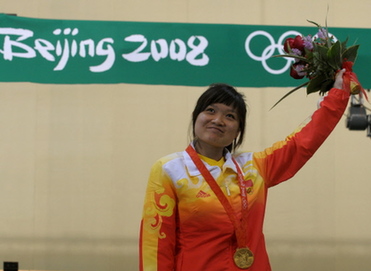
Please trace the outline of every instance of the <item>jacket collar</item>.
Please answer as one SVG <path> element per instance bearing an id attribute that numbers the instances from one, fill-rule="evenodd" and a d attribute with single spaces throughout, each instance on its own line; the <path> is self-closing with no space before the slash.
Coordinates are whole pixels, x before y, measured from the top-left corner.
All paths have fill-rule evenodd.
<path id="1" fill-rule="evenodd" d="M 193 162 L 190 156 L 187 152 L 188 151 L 183 151 L 184 162 L 190 175 L 192 176 L 196 176 L 201 175 L 201 173 Z M 224 150 L 226 151 L 225 158 L 226 160 L 223 166 L 223 171 L 227 168 L 229 168 L 235 172 L 237 173 L 237 170 L 235 165 L 233 162 L 233 157 L 231 153 L 226 149 Z M 211 166 L 206 163 L 204 163 L 206 167 L 209 171 L 214 167 L 212 166 Z M 194 148 L 193 142 L 189 144 Z"/>

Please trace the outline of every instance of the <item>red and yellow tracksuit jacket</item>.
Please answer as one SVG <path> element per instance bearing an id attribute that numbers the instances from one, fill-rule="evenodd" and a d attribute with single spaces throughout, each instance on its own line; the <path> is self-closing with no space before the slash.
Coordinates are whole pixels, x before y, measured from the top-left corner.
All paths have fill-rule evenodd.
<path id="1" fill-rule="evenodd" d="M 150 175 L 145 198 L 140 234 L 140 271 L 224 271 L 241 270 L 234 264 L 233 255 L 237 247 L 234 228 L 228 216 L 223 207 L 192 161 L 186 151 L 169 155 L 157 161 L 152 168 Z M 253 184 L 252 190 L 248 194 L 248 246 L 254 254 L 255 260 L 249 271 L 267 271 L 271 270 L 262 229 L 266 204 L 268 188 L 278 184 L 292 177 L 311 157 L 324 141 L 334 128 L 342 116 L 348 103 L 349 93 L 339 89 L 332 89 L 321 103 L 320 109 L 316 110 L 307 123 L 301 126 L 283 141 L 278 142 L 261 152 L 245 152 L 233 155 L 243 171 L 245 180 L 251 180 Z M 227 153 L 223 161 L 215 161 L 201 157 L 210 172 L 227 197 L 236 213 L 239 219 L 241 215 L 241 201 L 236 168 L 231 158 L 233 154 Z"/>

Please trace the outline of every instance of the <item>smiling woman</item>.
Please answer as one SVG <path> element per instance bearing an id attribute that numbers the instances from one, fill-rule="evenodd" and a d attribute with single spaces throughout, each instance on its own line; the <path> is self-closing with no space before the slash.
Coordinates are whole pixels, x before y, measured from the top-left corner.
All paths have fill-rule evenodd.
<path id="1" fill-rule="evenodd" d="M 237 137 L 239 133 L 238 122 L 238 117 L 233 107 L 222 104 L 212 104 L 207 107 L 206 110 L 200 113 L 197 118 L 194 129 L 196 137 L 194 144 L 197 152 L 207 157 L 218 160 L 222 158 L 225 146 L 229 146 Z"/>
<path id="2" fill-rule="evenodd" d="M 215 160 L 218 160 L 222 158 L 225 146 L 226 147 L 231 150 L 237 147 L 237 142 L 242 143 L 245 126 L 246 112 L 246 107 L 243 95 L 235 91 L 233 87 L 225 84 L 215 84 L 210 87 L 200 98 L 193 113 L 193 127 L 194 145 L 198 153 Z M 226 100 L 226 94 L 231 96 Z M 237 140 L 238 136 L 240 136 L 238 142 Z"/>
<path id="3" fill-rule="evenodd" d="M 246 117 L 246 106 L 243 95 L 236 91 L 234 87 L 224 84 L 213 84 L 199 97 L 192 115 L 193 139 L 185 151 L 169 155 L 157 161 L 152 168 L 148 183 L 141 227 L 140 254 L 140 270 L 153 270 L 170 271 L 193 270 L 197 271 L 206 270 L 226 271 L 248 269 L 252 271 L 271 270 L 264 239 L 263 226 L 268 188 L 291 178 L 311 157 L 335 127 L 342 115 L 347 105 L 350 93 L 342 89 L 342 78 L 344 71 L 340 71 L 336 79 L 334 86 L 322 102 L 320 107 L 312 116 L 307 124 L 298 128 L 292 135 L 261 152 L 249 152 L 235 153 L 236 148 L 242 144 L 244 136 Z"/>
<path id="4" fill-rule="evenodd" d="M 355 0 L 350 8 L 347 0 L 328 1 L 314 0 L 308 5 L 304 2 L 283 1 L 276 5 L 276 0 L 259 1 L 129 0 L 76 0 L 72 1 L 19 0 L 1 2 L 1 12 L 18 14 L 10 21 L 0 21 L 2 33 L 8 28 L 31 30 L 34 36 L 21 40 L 16 34 L 0 34 L 0 125 L 0 199 L 0 260 L 18 261 L 21 270 L 106 271 L 138 271 L 138 233 L 150 167 L 158 159 L 168 154 L 186 149 L 192 135 L 191 115 L 198 98 L 211 82 L 225 82 L 239 88 L 250 106 L 243 144 L 235 151 L 261 150 L 287 135 L 317 107 L 317 94 L 306 96 L 304 88 L 292 95 L 273 110 L 268 109 L 298 82 L 288 76 L 290 62 L 283 58 L 266 58 L 288 31 L 295 30 L 301 35 L 314 34 L 315 29 L 305 19 L 311 19 L 323 24 L 326 17 L 332 33 L 342 40 L 349 36 L 349 44 L 361 44 L 355 70 L 363 86 L 370 89 L 371 37 L 370 0 Z M 265 216 L 264 233 L 273 270 L 296 271 L 330 270 L 343 271 L 371 270 L 371 218 L 369 208 L 360 206 L 371 206 L 371 184 L 370 149 L 364 132 L 348 131 L 343 118 L 319 151 L 291 181 L 270 190 Z M 199 237 L 203 246 L 195 249 L 200 259 L 207 261 L 214 252 L 213 243 L 203 249 L 227 223 L 231 232 L 232 223 L 219 218 L 208 221 L 220 203 L 210 189 L 196 188 L 206 182 L 197 169 L 192 177 L 166 167 L 174 181 L 169 187 L 166 179 L 150 182 L 148 196 L 156 197 L 143 221 L 146 226 L 143 249 L 154 255 L 143 253 L 145 271 L 169 269 L 149 264 L 155 257 L 159 263 L 168 263 L 167 254 L 174 262 L 192 264 L 188 247 Z M 134 52 L 143 43 L 124 40 L 134 34 L 142 35 L 148 45 L 139 53 L 150 53 L 148 61 L 133 63 L 122 56 Z M 221 189 L 231 201 L 239 201 L 234 189 L 237 175 L 227 172 L 224 180 L 218 179 Z M 36 58 L 13 57 L 12 61 L 3 58 L 11 53 L 27 53 L 16 45 L 24 44 L 36 53 Z M 189 217 L 196 227 L 186 228 L 185 215 L 194 212 L 202 216 L 196 226 L 197 217 Z M 180 246 L 167 249 L 177 228 L 185 240 L 174 238 Z M 55 61 L 47 61 L 34 46 L 39 46 L 54 56 Z M 223 268 L 223 261 L 213 262 L 203 270 L 217 270 Z M 111 55 L 111 46 L 115 51 L 115 65 L 102 65 Z M 202 161 L 222 167 L 226 157 L 219 162 L 202 156 Z M 167 40 L 168 57 L 155 61 L 164 55 L 161 39 Z M 191 60 L 205 60 L 209 58 L 208 66 L 195 66 Z M 157 234 L 151 240 L 146 237 L 161 223 Z M 209 42 L 207 48 L 202 51 L 202 36 Z M 105 68 L 104 72 L 91 72 L 90 67 Z M 67 57 L 66 38 L 71 54 L 62 61 L 63 52 Z M 162 246 L 151 251 L 156 239 Z M 78 53 L 72 57 L 74 40 Z M 53 71 L 59 65 L 66 64 L 63 70 Z M 249 206 L 255 205 L 250 193 Z M 60 55 L 55 51 L 60 40 Z M 187 269 L 195 271 L 199 265 Z M 276 48 L 272 55 L 280 54 Z"/>

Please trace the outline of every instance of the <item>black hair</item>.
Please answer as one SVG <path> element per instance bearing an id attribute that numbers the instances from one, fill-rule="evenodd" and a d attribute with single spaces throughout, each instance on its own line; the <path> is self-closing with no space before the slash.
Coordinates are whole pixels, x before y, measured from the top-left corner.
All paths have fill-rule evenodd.
<path id="1" fill-rule="evenodd" d="M 224 104 L 228 106 L 232 106 L 236 111 L 238 116 L 239 124 L 239 136 L 228 146 L 225 147 L 232 152 L 239 146 L 243 143 L 245 127 L 246 119 L 246 114 L 247 110 L 244 95 L 236 90 L 233 86 L 227 84 L 221 83 L 214 83 L 216 84 L 211 84 L 208 88 L 199 98 L 192 114 L 192 130 L 193 138 L 195 138 L 195 126 L 196 120 L 199 114 L 205 110 L 210 104 L 220 103 Z"/>

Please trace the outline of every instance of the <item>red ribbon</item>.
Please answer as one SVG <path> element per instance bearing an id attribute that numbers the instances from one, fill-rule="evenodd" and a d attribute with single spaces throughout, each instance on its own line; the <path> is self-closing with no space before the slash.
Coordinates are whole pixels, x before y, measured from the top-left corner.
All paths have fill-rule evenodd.
<path id="1" fill-rule="evenodd" d="M 350 61 L 344 61 L 342 67 L 346 70 L 343 75 L 343 89 L 348 91 L 352 94 L 358 94 L 362 93 L 362 94 L 366 99 L 368 102 L 368 97 L 364 89 L 360 83 L 356 75 L 353 71 L 352 66 L 353 68 L 354 63 Z"/>
<path id="2" fill-rule="evenodd" d="M 234 158 L 232 158 L 237 170 L 241 194 L 241 198 L 242 218 L 239 222 L 236 215 L 230 203 L 213 177 L 199 157 L 197 153 L 193 147 L 189 145 L 186 150 L 186 151 L 190 156 L 192 160 L 206 181 L 221 203 L 230 219 L 235 229 L 237 242 L 240 248 L 247 247 L 247 217 L 248 205 L 247 194 L 246 189 L 252 186 L 252 180 L 245 181 L 243 175 L 242 171 L 237 163 Z"/>

